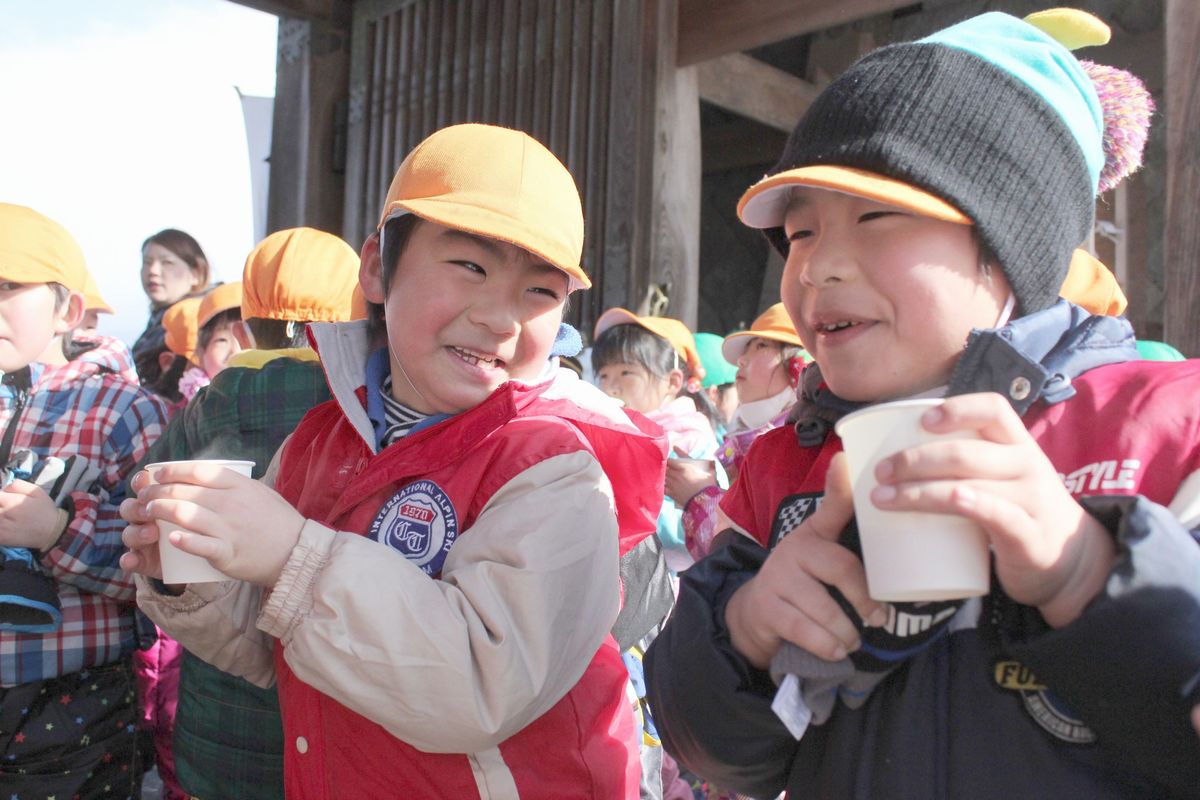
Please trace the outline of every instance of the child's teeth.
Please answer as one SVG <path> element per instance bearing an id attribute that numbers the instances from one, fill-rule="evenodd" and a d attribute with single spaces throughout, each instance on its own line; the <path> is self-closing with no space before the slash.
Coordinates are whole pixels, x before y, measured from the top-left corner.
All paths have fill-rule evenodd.
<path id="1" fill-rule="evenodd" d="M 483 358 L 466 351 L 459 348 L 455 348 L 456 352 L 465 360 L 475 365 L 482 363 L 490 366 L 495 364 L 496 358 Z"/>

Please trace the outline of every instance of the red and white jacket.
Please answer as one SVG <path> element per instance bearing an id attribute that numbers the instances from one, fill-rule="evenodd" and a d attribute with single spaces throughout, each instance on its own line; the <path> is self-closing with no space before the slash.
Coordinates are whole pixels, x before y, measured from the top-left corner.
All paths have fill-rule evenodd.
<path id="1" fill-rule="evenodd" d="M 1198 379 L 1197 362 L 1165 366 L 1158 362 L 1134 361 L 1096 368 L 1073 380 L 1075 395 L 1070 402 L 1036 406 L 1023 416 L 1028 430 L 1059 471 L 1068 490 L 1077 497 L 1138 494 L 1169 508 L 1191 528 L 1200 523 L 1200 441 L 1193 396 Z M 831 435 L 820 448 L 797 448 L 795 431 L 790 426 L 773 430 L 758 438 L 750 452 L 754 465 L 754 479 L 739 482 L 720 504 L 732 526 L 770 548 L 812 510 L 810 506 L 824 493 L 825 476 L 834 455 L 841 450 L 841 440 Z"/>
<path id="2" fill-rule="evenodd" d="M 162 595 L 140 580 L 139 599 L 147 613 L 204 660 L 266 686 L 277 676 L 284 722 L 286 791 L 289 798 L 632 798 L 638 795 L 637 733 L 626 691 L 627 675 L 609 631 L 620 607 L 618 557 L 653 532 L 666 450 L 661 430 L 631 417 L 593 388 L 563 370 L 539 385 L 506 384 L 473 409 L 421 429 L 379 452 L 363 401 L 362 368 L 368 354 L 364 327 L 352 323 L 314 327 L 335 399 L 309 412 L 278 457 L 276 488 L 309 519 L 278 582 L 267 593 L 238 582 L 193 585 L 178 599 Z"/>

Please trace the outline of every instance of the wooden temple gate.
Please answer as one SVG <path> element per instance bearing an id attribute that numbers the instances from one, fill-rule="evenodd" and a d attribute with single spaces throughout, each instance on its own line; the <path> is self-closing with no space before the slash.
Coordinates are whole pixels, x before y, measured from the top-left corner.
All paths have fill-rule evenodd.
<path id="1" fill-rule="evenodd" d="M 585 332 L 602 309 L 614 305 L 665 312 L 722 334 L 773 299 L 778 268 L 758 241 L 732 253 L 764 263 L 724 266 L 719 248 L 738 233 L 730 199 L 773 161 L 784 137 L 822 83 L 866 49 L 992 8 L 1022 14 L 1054 3 L 1033 0 L 372 0 L 243 0 L 244 4 L 282 15 L 268 228 L 310 224 L 340 233 L 356 246 L 371 229 L 392 173 L 407 150 L 435 128 L 458 121 L 490 122 L 528 130 L 564 160 L 580 187 L 587 221 L 584 262 L 596 285 L 570 311 Z M 1100 199 L 1097 251 L 1116 268 L 1131 302 L 1128 314 L 1142 337 L 1167 340 L 1191 356 L 1200 355 L 1200 141 L 1194 133 L 1200 108 L 1200 4 L 1192 0 L 1097 0 L 1087 5 L 1117 27 L 1113 44 L 1088 56 L 1131 69 L 1147 80 L 1159 104 L 1146 170 L 1129 181 L 1123 193 Z M 798 66 L 772 57 L 771 46 L 804 56 Z"/>

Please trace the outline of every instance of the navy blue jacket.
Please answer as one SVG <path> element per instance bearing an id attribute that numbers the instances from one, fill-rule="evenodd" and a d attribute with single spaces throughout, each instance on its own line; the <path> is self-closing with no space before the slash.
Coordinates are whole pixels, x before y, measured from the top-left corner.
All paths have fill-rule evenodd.
<path id="1" fill-rule="evenodd" d="M 769 708 L 776 685 L 732 649 L 724 618 L 725 603 L 762 566 L 782 514 L 799 498 L 823 491 L 824 471 L 810 468 L 841 446 L 831 432 L 819 446 L 801 447 L 791 429 L 774 430 L 754 444 L 739 481 L 750 481 L 763 507 L 757 520 L 729 516 L 752 537 L 724 533 L 727 544 L 683 574 L 675 612 L 646 657 L 650 701 L 665 748 L 696 774 L 753 797 L 773 797 L 786 788 L 789 798 L 1108 798 L 1200 796 L 1200 740 L 1189 723 L 1189 711 L 1200 699 L 1200 554 L 1196 538 L 1164 507 L 1185 478 L 1200 473 L 1200 362 L 1136 363 L 1131 332 L 1123 320 L 1095 317 L 1062 303 L 996 331 L 975 333 L 951 381 L 951 393 L 993 390 L 1006 394 L 1081 503 L 1110 531 L 1118 544 L 1118 561 L 1105 588 L 1074 623 L 1051 630 L 1036 611 L 1007 599 L 995 578 L 990 596 L 968 604 L 920 651 L 897 664 L 857 710 L 839 704 L 826 724 L 812 727 L 796 742 Z M 1018 400 L 1009 391 L 1021 376 L 1033 389 Z"/>

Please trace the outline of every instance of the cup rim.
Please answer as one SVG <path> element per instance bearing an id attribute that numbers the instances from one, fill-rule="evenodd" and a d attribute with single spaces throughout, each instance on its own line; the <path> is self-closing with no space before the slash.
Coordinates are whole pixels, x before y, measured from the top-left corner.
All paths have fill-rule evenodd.
<path id="1" fill-rule="evenodd" d="M 877 403 L 849 413 L 837 420 L 834 425 L 835 432 L 841 438 L 843 426 L 878 412 L 904 408 L 932 408 L 942 405 L 946 398 L 911 398 L 907 399 Z"/>
<path id="2" fill-rule="evenodd" d="M 148 470 L 153 468 L 157 468 L 182 464 L 209 463 L 218 463 L 224 465 L 246 465 L 252 468 L 258 463 L 250 460 L 234 459 L 210 458 L 203 458 L 199 459 L 188 459 L 154 462 L 145 465 L 143 469 Z"/>

